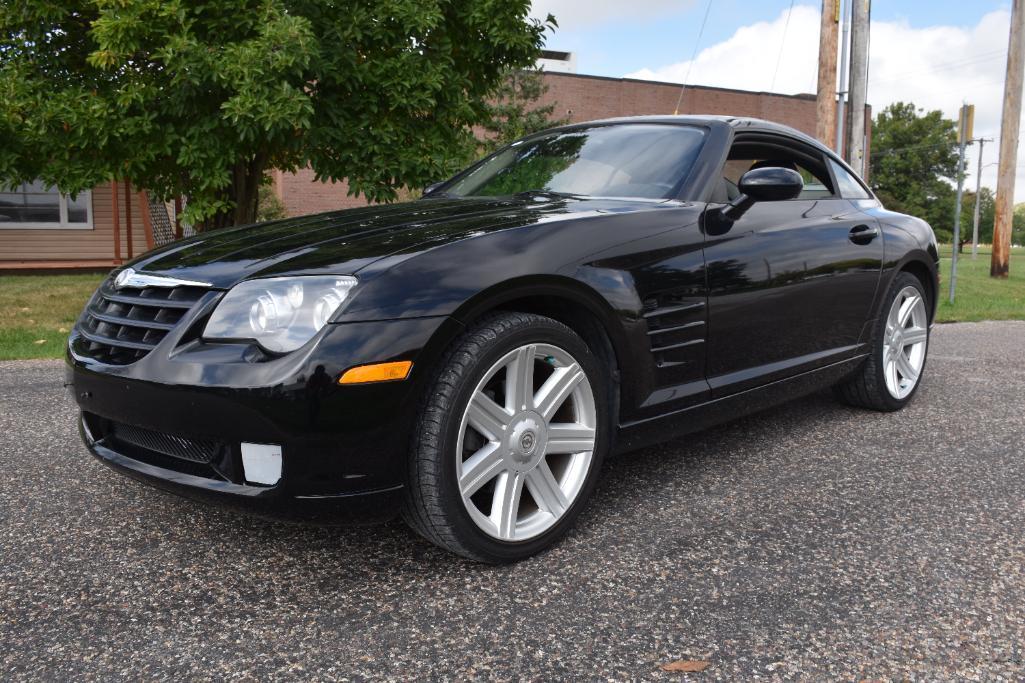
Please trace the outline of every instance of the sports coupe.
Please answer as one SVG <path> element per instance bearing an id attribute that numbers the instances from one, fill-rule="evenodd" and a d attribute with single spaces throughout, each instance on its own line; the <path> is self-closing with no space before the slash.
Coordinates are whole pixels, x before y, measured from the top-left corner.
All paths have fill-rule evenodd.
<path id="1" fill-rule="evenodd" d="M 849 404 L 882 411 L 898 410 L 912 399 L 921 382 L 938 291 L 938 253 L 933 230 L 920 219 L 886 210 L 860 178 L 828 148 L 790 128 L 756 119 L 721 117 L 640 117 L 568 125 L 520 139 L 408 203 L 364 207 L 210 232 L 160 248 L 111 273 L 89 302 L 68 339 L 68 380 L 81 411 L 82 438 L 97 459 L 128 475 L 178 492 L 304 519 L 373 521 L 399 514 L 426 539 L 473 560 L 499 564 L 531 556 L 564 536 L 592 494 L 605 457 L 669 439 L 824 388 Z"/>

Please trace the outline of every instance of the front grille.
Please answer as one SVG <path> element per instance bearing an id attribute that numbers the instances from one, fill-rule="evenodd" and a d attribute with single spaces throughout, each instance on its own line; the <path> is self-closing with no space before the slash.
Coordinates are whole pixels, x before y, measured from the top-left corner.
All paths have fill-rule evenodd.
<path id="1" fill-rule="evenodd" d="M 109 281 L 104 283 L 86 309 L 79 326 L 79 331 L 84 340 L 83 351 L 89 356 L 103 363 L 121 365 L 132 363 L 146 356 L 178 323 L 207 290 L 201 287 L 180 286 L 174 287 L 121 288 L 114 290 Z"/>
<path id="2" fill-rule="evenodd" d="M 109 437 L 118 442 L 171 457 L 198 463 L 209 464 L 219 455 L 222 449 L 222 444 L 216 440 L 187 438 L 158 432 L 143 428 L 120 423 L 111 423 Z"/>

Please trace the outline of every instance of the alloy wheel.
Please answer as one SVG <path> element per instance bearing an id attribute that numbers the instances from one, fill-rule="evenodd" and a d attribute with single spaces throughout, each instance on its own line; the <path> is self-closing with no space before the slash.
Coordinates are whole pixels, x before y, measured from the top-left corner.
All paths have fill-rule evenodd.
<path id="1" fill-rule="evenodd" d="M 882 349 L 884 378 L 887 389 L 891 396 L 899 400 L 906 398 L 914 389 L 918 382 L 925 362 L 928 337 L 928 320 L 925 302 L 919 290 L 912 286 L 905 286 L 896 296 L 891 306 L 886 322 Z"/>
<path id="2" fill-rule="evenodd" d="M 579 363 L 565 350 L 550 344 L 527 344 L 510 351 L 491 366 L 475 389 L 464 410 L 459 430 L 456 470 L 460 497 L 470 517 L 483 532 L 502 541 L 526 541 L 542 534 L 558 522 L 572 506 L 583 487 L 592 464 L 598 416 L 592 387 Z"/>

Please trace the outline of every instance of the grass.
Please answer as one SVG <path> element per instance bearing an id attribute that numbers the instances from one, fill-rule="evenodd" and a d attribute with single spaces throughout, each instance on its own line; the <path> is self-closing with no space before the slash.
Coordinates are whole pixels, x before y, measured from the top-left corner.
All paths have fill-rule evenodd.
<path id="1" fill-rule="evenodd" d="M 102 274 L 19 275 L 0 275 L 0 360 L 51 358 L 62 358 L 68 333 L 91 294 L 103 278 Z M 938 322 L 994 320 L 1025 320 L 1025 248 L 1012 249 L 1011 275 L 1006 281 L 989 278 L 990 253 L 988 247 L 980 248 L 978 259 L 972 260 L 969 250 L 959 256 L 959 270 L 955 302 L 952 306 L 947 299 L 950 274 L 950 249 L 948 245 L 942 248 L 941 299 L 937 317 Z"/>
<path id="2" fill-rule="evenodd" d="M 994 279 L 989 276 L 990 264 L 990 247 L 980 247 L 978 257 L 973 261 L 969 245 L 958 257 L 958 273 L 954 304 L 949 303 L 949 288 L 951 271 L 950 246 L 946 245 L 941 248 L 941 294 L 937 317 L 937 322 L 971 322 L 985 320 L 1025 320 L 1025 248 L 1012 249 L 1010 276 L 1005 280 Z"/>
<path id="3" fill-rule="evenodd" d="M 90 296 L 104 276 L 93 273 L 86 274 L 24 275 L 0 275 L 0 360 L 47 358 L 62 358 L 68 333 Z"/>

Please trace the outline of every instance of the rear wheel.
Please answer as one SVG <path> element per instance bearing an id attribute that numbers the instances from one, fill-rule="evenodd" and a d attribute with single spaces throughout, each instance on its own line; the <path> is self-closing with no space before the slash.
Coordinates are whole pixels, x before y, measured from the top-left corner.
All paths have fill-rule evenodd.
<path id="1" fill-rule="evenodd" d="M 465 334 L 447 355 L 423 407 L 412 450 L 404 517 L 412 527 L 431 541 L 468 558 L 495 564 L 526 558 L 553 543 L 567 531 L 595 485 L 607 441 L 608 415 L 604 376 L 596 358 L 576 333 L 553 319 L 525 313 L 502 313 L 486 319 Z"/>
<path id="2" fill-rule="evenodd" d="M 888 293 L 884 309 L 885 313 L 875 325 L 871 342 L 871 353 L 859 370 L 835 388 L 836 395 L 843 401 L 852 405 L 883 411 L 897 411 L 909 402 L 917 390 L 926 363 L 929 335 L 928 300 L 921 282 L 915 276 L 905 272 L 896 277 Z"/>

